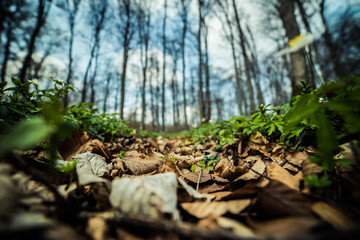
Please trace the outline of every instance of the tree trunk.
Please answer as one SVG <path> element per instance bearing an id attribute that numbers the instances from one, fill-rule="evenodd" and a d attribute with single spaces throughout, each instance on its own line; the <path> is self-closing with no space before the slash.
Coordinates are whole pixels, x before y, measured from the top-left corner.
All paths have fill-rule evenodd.
<path id="1" fill-rule="evenodd" d="M 186 65 L 185 60 L 185 43 L 187 28 L 187 8 L 185 5 L 184 0 L 181 1 L 182 5 L 182 18 L 183 24 L 182 35 L 181 44 L 182 64 L 182 71 L 183 81 L 182 85 L 183 101 L 183 107 L 184 119 L 185 129 L 188 129 L 187 111 L 186 110 L 187 106 L 186 91 L 186 83 L 185 70 Z"/>
<path id="2" fill-rule="evenodd" d="M 301 51 L 290 54 L 290 62 L 291 66 L 290 71 L 291 87 L 292 91 L 291 96 L 293 97 L 301 93 L 301 90 L 296 86 L 300 85 L 300 81 L 306 80 L 306 61 L 304 53 Z M 300 34 L 300 30 L 298 25 L 296 21 L 296 18 L 294 10 L 294 2 L 286 0 L 279 0 L 279 12 L 288 40 L 292 39 Z"/>
<path id="3" fill-rule="evenodd" d="M 242 55 L 244 60 L 244 65 L 246 77 L 247 87 L 249 92 L 250 108 L 251 111 L 255 109 L 255 105 L 254 98 L 253 89 L 251 81 L 250 72 L 249 68 L 250 66 L 249 60 L 247 54 L 247 50 L 245 46 L 245 37 L 241 26 L 237 8 L 235 0 L 232 0 L 233 8 L 235 15 L 236 22 L 240 38 L 240 46 L 242 51 Z"/>
<path id="4" fill-rule="evenodd" d="M 103 112 L 105 114 L 107 111 L 107 103 L 108 97 L 110 93 L 110 89 L 109 88 L 112 76 L 112 75 L 109 71 L 106 78 L 106 84 L 104 94 Z"/>
<path id="5" fill-rule="evenodd" d="M 38 3 L 38 11 L 36 24 L 34 29 L 31 35 L 31 37 L 27 47 L 27 53 L 23 62 L 22 68 L 21 68 L 19 76 L 21 82 L 23 83 L 27 82 L 27 72 L 31 62 L 32 56 L 35 50 L 35 46 L 36 40 L 40 33 L 41 28 L 42 28 L 45 23 L 47 15 L 49 11 L 51 4 L 46 10 L 46 5 L 47 1 L 45 0 L 39 0 Z"/>
<path id="6" fill-rule="evenodd" d="M 13 36 L 11 27 L 9 26 L 11 25 L 10 22 L 6 31 L 6 42 L 4 48 L 4 54 L 3 58 L 1 76 L 1 80 L 2 82 L 6 82 L 6 76 L 7 66 L 10 56 L 10 50 Z"/>
<path id="7" fill-rule="evenodd" d="M 166 75 L 165 70 L 166 72 L 166 30 L 167 12 L 167 0 L 165 0 L 164 3 L 164 14 L 162 30 L 163 49 L 163 57 L 162 76 L 162 109 L 161 113 L 162 117 L 162 132 L 165 132 L 165 91 Z"/>
<path id="8" fill-rule="evenodd" d="M 198 42 L 198 47 L 199 67 L 198 71 L 199 91 L 198 98 L 199 106 L 200 124 L 202 124 L 205 119 L 205 115 L 204 110 L 205 110 L 204 106 L 203 93 L 202 71 L 203 65 L 202 55 L 201 38 L 202 22 L 203 17 L 202 16 L 202 12 L 203 0 L 198 0 L 199 21 L 199 25 L 197 38 Z"/>
<path id="9" fill-rule="evenodd" d="M 206 94 L 206 112 L 205 121 L 208 122 L 211 118 L 211 103 L 210 84 L 210 80 L 209 63 L 208 44 L 208 31 L 207 27 L 204 21 L 205 33 L 204 39 L 205 47 L 205 76 Z"/>

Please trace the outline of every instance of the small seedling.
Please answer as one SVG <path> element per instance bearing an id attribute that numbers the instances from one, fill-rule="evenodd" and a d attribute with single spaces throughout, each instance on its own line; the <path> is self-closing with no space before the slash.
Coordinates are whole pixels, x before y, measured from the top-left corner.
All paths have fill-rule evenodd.
<path id="1" fill-rule="evenodd" d="M 64 165 L 60 167 L 58 167 L 58 170 L 64 173 L 68 173 L 70 174 L 69 187 L 72 183 L 73 179 L 74 171 L 76 167 L 76 165 L 78 161 L 76 159 L 72 162 L 69 162 Z"/>
<path id="2" fill-rule="evenodd" d="M 127 156 L 127 152 L 126 154 L 123 150 L 121 151 L 120 152 L 120 153 L 116 155 L 118 156 L 116 157 L 123 158 Z"/>

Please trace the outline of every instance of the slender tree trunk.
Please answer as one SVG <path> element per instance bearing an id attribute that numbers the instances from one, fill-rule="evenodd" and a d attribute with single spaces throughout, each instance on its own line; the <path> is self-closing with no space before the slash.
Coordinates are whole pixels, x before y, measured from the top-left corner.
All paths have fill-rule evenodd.
<path id="1" fill-rule="evenodd" d="M 164 14 L 162 30 L 163 49 L 163 57 L 162 76 L 162 131 L 165 132 L 165 91 L 166 75 L 165 71 L 166 71 L 166 32 L 167 11 L 167 0 L 165 0 L 164 3 Z"/>
<path id="2" fill-rule="evenodd" d="M 125 92 L 125 86 L 127 70 L 127 66 L 129 55 L 129 48 L 132 36 L 131 27 L 131 11 L 130 6 L 131 2 L 127 1 L 125 4 L 125 10 L 127 18 L 126 17 L 126 22 L 125 31 L 123 37 L 124 38 L 123 43 L 124 52 L 123 53 L 123 61 L 121 77 L 121 91 L 120 110 L 120 118 L 124 120 L 124 112 Z"/>
<path id="3" fill-rule="evenodd" d="M 207 123 L 211 118 L 211 101 L 210 84 L 210 80 L 209 63 L 208 44 L 208 31 L 207 27 L 204 22 L 205 31 L 206 33 L 204 37 L 205 51 L 205 74 L 206 95 L 206 116 L 205 118 Z"/>
<path id="4" fill-rule="evenodd" d="M 90 85 L 91 89 L 90 102 L 95 104 L 95 80 L 97 76 L 98 63 L 100 47 L 99 42 L 96 49 L 95 62 L 94 71 L 92 76 L 91 78 Z"/>
<path id="5" fill-rule="evenodd" d="M 27 82 L 27 72 L 29 68 L 31 62 L 32 56 L 35 50 L 35 46 L 36 40 L 38 37 L 40 33 L 40 31 L 42 27 L 45 23 L 47 15 L 49 11 L 51 5 L 46 9 L 47 0 L 39 0 L 38 3 L 38 8 L 37 19 L 35 27 L 31 35 L 31 37 L 27 47 L 27 53 L 23 62 L 22 68 L 21 68 L 19 76 L 20 81 L 23 83 Z"/>
<path id="6" fill-rule="evenodd" d="M 332 40 L 329 30 L 327 21 L 325 17 L 325 0 L 322 0 L 320 3 L 320 13 L 322 22 L 325 28 L 324 37 L 325 43 L 327 47 L 329 50 L 330 55 L 330 59 L 333 65 L 334 71 L 337 77 L 340 77 L 344 75 L 345 73 L 340 64 L 338 55 L 336 52 L 336 48 L 333 43 Z"/>
<path id="7" fill-rule="evenodd" d="M 298 95 L 302 91 L 296 86 L 299 85 L 301 80 L 306 80 L 306 61 L 304 53 L 300 51 L 290 54 L 290 62 L 291 64 L 290 75 L 292 92 L 291 97 Z M 294 2 L 286 0 L 279 0 L 280 5 L 279 6 L 279 11 L 280 17 L 283 23 L 288 40 L 292 39 L 300 34 L 300 30 L 298 25 L 296 21 L 296 18 L 294 10 Z"/>
<path id="8" fill-rule="evenodd" d="M 203 0 L 198 0 L 199 21 L 199 25 L 197 38 L 198 42 L 198 47 L 199 67 L 198 72 L 199 88 L 199 92 L 198 96 L 199 106 L 200 124 L 202 124 L 205 119 L 204 107 L 203 92 L 203 87 L 202 74 L 203 76 L 202 70 L 203 66 L 202 53 L 201 40 L 202 24 L 203 20 L 202 22 L 203 17 L 202 16 L 202 12 Z"/>
<path id="9" fill-rule="evenodd" d="M 181 47 L 182 61 L 182 71 L 183 81 L 182 85 L 183 101 L 183 107 L 184 119 L 185 129 L 188 129 L 187 110 L 186 88 L 186 79 L 185 75 L 186 69 L 185 70 L 186 65 L 185 60 L 185 44 L 187 29 L 187 10 L 184 4 L 184 0 L 182 0 L 182 6 L 183 10 L 182 15 L 183 26 L 182 33 Z"/>
<path id="10" fill-rule="evenodd" d="M 91 68 L 92 62 L 95 54 L 96 48 L 96 46 L 97 48 L 96 43 L 97 45 L 96 40 L 93 44 L 90 55 L 89 62 L 88 62 L 86 70 L 84 75 L 83 82 L 83 87 L 82 91 L 81 100 L 82 103 L 86 102 L 87 88 L 88 88 L 87 83 L 88 75 Z"/>
<path id="11" fill-rule="evenodd" d="M 6 31 L 6 42 L 4 48 L 4 53 L 2 65 L 1 77 L 1 81 L 4 82 L 6 81 L 5 77 L 6 79 L 7 66 L 10 56 L 10 51 L 12 40 L 12 30 L 9 23 L 9 25 Z"/>
<path id="12" fill-rule="evenodd" d="M 242 51 L 242 55 L 244 59 L 244 64 L 246 79 L 248 90 L 249 92 L 250 108 L 251 111 L 255 109 L 255 104 L 254 100 L 253 87 L 252 87 L 249 66 L 250 65 L 249 60 L 247 55 L 247 51 L 245 45 L 245 37 L 241 26 L 237 8 L 235 0 L 232 0 L 233 8 L 235 15 L 236 22 L 240 38 L 240 46 Z"/>
<path id="13" fill-rule="evenodd" d="M 110 89 L 109 88 L 112 76 L 112 75 L 109 71 L 106 78 L 106 84 L 104 94 L 103 112 L 104 113 L 108 112 L 107 111 L 107 103 L 108 97 L 110 93 Z"/>

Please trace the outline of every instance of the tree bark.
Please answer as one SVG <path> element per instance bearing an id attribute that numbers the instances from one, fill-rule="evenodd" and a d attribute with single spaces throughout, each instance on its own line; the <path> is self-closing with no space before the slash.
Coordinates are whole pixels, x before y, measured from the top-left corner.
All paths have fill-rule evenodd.
<path id="1" fill-rule="evenodd" d="M 197 39 L 198 41 L 198 53 L 199 63 L 198 76 L 199 92 L 198 96 L 199 108 L 200 124 L 202 124 L 205 119 L 205 114 L 204 110 L 205 110 L 204 106 L 203 93 L 203 86 L 202 77 L 203 73 L 202 72 L 203 64 L 202 53 L 201 40 L 202 24 L 203 20 L 202 13 L 203 0 L 198 0 L 199 23 Z"/>
<path id="2" fill-rule="evenodd" d="M 74 32 L 75 22 L 75 18 L 77 14 L 79 5 L 81 0 L 73 1 L 73 9 L 70 9 L 70 5 L 69 0 L 66 1 L 67 5 L 69 26 L 70 30 L 69 47 L 68 56 L 69 60 L 68 67 L 68 74 L 66 80 L 66 85 L 69 86 L 71 85 L 72 74 L 73 56 L 73 50 Z M 64 98 L 64 106 L 67 107 L 69 103 L 69 97 L 67 94 Z"/>
<path id="3" fill-rule="evenodd" d="M 249 71 L 250 63 L 247 54 L 247 50 L 245 46 L 245 37 L 241 26 L 237 8 L 235 0 L 232 0 L 233 8 L 235 15 L 236 22 L 239 34 L 240 40 L 240 46 L 242 51 L 242 55 L 244 60 L 244 65 L 246 78 L 247 86 L 249 93 L 250 109 L 252 112 L 255 108 L 253 89 L 251 81 L 250 70 Z"/>
<path id="4" fill-rule="evenodd" d="M 162 30 L 163 49 L 163 57 L 162 76 L 162 109 L 161 113 L 162 117 L 162 132 L 165 132 L 165 91 L 166 75 L 165 71 L 166 71 L 166 32 L 167 11 L 167 0 L 165 0 L 164 3 L 164 14 Z"/>
<path id="5" fill-rule="evenodd" d="M 46 18 L 50 8 L 52 2 L 48 3 L 50 4 L 48 8 L 46 10 L 47 0 L 39 0 L 38 3 L 38 8 L 37 19 L 35 27 L 31 35 L 31 37 L 27 47 L 27 53 L 23 62 L 22 68 L 21 68 L 19 76 L 20 81 L 23 83 L 27 82 L 27 72 L 31 62 L 32 56 L 35 50 L 35 44 L 38 36 L 39 36 L 41 28 L 43 27 L 46 21 Z"/>
<path id="6" fill-rule="evenodd" d="M 186 109 L 187 107 L 186 88 L 186 79 L 185 75 L 186 69 L 185 70 L 186 65 L 185 60 L 185 44 L 187 28 L 187 21 L 188 5 L 186 5 L 185 0 L 181 0 L 182 6 L 182 20 L 183 24 L 182 35 L 181 44 L 182 64 L 182 71 L 183 81 L 182 85 L 183 101 L 183 107 L 184 119 L 185 129 L 189 129 L 187 117 L 187 113 Z"/>
<path id="7" fill-rule="evenodd" d="M 301 90 L 296 86 L 300 85 L 300 81 L 306 80 L 306 60 L 303 52 L 301 51 L 290 54 L 290 62 L 291 66 L 290 71 L 291 87 L 292 91 L 291 96 L 293 97 L 301 93 Z M 279 0 L 279 7 L 278 11 L 284 27 L 288 40 L 292 39 L 300 34 L 300 30 L 296 20 L 294 9 L 294 2 L 286 0 Z"/>

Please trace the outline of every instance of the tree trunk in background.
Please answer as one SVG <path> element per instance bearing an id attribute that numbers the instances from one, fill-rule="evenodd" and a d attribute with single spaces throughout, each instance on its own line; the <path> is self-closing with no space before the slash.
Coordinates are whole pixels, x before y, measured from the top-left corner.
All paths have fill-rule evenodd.
<path id="1" fill-rule="evenodd" d="M 120 110 L 120 118 L 124 120 L 124 112 L 125 92 L 125 86 L 127 71 L 127 65 L 129 57 L 129 51 L 130 45 L 134 31 L 132 30 L 131 19 L 131 1 L 124 1 L 126 20 L 125 30 L 123 36 L 123 60 L 121 76 L 121 89 Z"/>
<path id="2" fill-rule="evenodd" d="M 330 59 L 333 65 L 334 71 L 337 77 L 340 77 L 344 75 L 345 73 L 342 69 L 341 65 L 339 62 L 339 57 L 338 57 L 336 52 L 336 48 L 332 42 L 331 36 L 329 30 L 327 21 L 325 17 L 325 0 L 322 0 L 320 3 L 320 13 L 322 22 L 325 28 L 324 37 L 325 42 L 330 54 Z"/>
<path id="3" fill-rule="evenodd" d="M 293 97 L 301 93 L 301 90 L 296 86 L 301 84 L 300 83 L 301 80 L 306 80 L 307 76 L 306 75 L 306 61 L 304 53 L 301 51 L 290 54 L 290 61 L 291 65 L 290 72 L 291 85 L 292 91 L 291 96 Z M 300 30 L 298 25 L 296 21 L 296 18 L 294 10 L 294 2 L 286 0 L 279 0 L 279 14 L 283 24 L 288 40 L 292 39 L 300 34 Z"/>
<path id="4" fill-rule="evenodd" d="M 112 76 L 111 72 L 108 72 L 106 79 L 106 84 L 104 94 L 103 112 L 105 114 L 107 111 L 107 103 L 108 97 L 110 93 L 110 89 L 109 88 Z"/>
<path id="5" fill-rule="evenodd" d="M 70 9 L 70 5 L 69 0 L 66 1 L 67 6 L 68 16 L 68 21 L 70 30 L 69 47 L 68 56 L 69 60 L 68 67 L 68 74 L 66 80 L 66 85 L 69 86 L 71 85 L 72 73 L 73 55 L 73 48 L 74 34 L 75 20 L 78 10 L 81 0 L 72 0 L 73 8 L 74 9 Z M 64 98 L 64 106 L 67 107 L 69 103 L 69 97 L 67 94 Z"/>
<path id="6" fill-rule="evenodd" d="M 205 35 L 204 37 L 205 49 L 205 62 L 204 66 L 205 74 L 206 95 L 206 112 L 205 121 L 208 122 L 211 118 L 211 103 L 210 84 L 210 78 L 209 63 L 208 44 L 208 26 L 205 25 L 205 20 L 203 19 Z"/>
<path id="7" fill-rule="evenodd" d="M 219 1 L 218 3 L 221 11 L 224 15 L 226 23 L 223 22 L 223 29 L 226 35 L 228 36 L 227 39 L 231 47 L 231 49 L 234 67 L 235 76 L 236 92 L 236 99 L 240 115 L 244 114 L 242 110 L 242 100 L 241 102 L 242 96 L 241 91 L 242 87 L 241 85 L 241 81 L 237 58 L 236 54 L 235 43 L 234 33 L 232 24 L 231 20 L 229 16 L 229 6 L 227 1 Z M 217 109 L 219 106 L 219 100 L 217 100 L 216 103 Z M 226 25 L 228 29 L 228 32 L 226 32 Z M 218 115 L 219 113 L 219 108 L 218 110 Z M 221 21 L 221 18 L 218 19 Z M 218 118 L 219 120 L 219 115 Z"/>
<path id="8" fill-rule="evenodd" d="M 46 21 L 46 18 L 51 6 L 51 1 L 49 4 L 48 8 L 46 8 L 47 2 L 47 0 L 39 0 L 38 3 L 38 8 L 36 24 L 34 29 L 31 35 L 30 40 L 27 46 L 27 52 L 23 62 L 22 68 L 21 68 L 19 76 L 20 81 L 23 83 L 27 82 L 27 72 L 31 63 L 33 52 L 34 54 L 36 40 L 40 33 L 41 28 L 43 27 Z"/>
<path id="9" fill-rule="evenodd" d="M 264 104 L 265 104 L 264 98 L 263 97 L 263 93 L 260 85 L 260 81 L 259 77 L 261 74 L 259 67 L 257 53 L 255 40 L 253 37 L 252 31 L 251 30 L 248 24 L 246 24 L 246 29 L 250 37 L 251 42 L 252 44 L 252 48 L 249 42 L 247 42 L 249 47 L 251 60 L 250 69 L 254 80 L 257 93 L 257 97 L 256 95 L 257 101 L 257 105 Z"/>
<path id="10" fill-rule="evenodd" d="M 162 30 L 163 49 L 163 57 L 162 76 L 162 109 L 161 113 L 162 119 L 162 132 L 165 132 L 165 91 L 166 75 L 165 71 L 166 71 L 166 32 L 167 11 L 167 0 L 165 0 L 164 3 L 164 14 Z"/>
<path id="11" fill-rule="evenodd" d="M 96 50 L 95 61 L 95 65 L 93 74 L 90 80 L 91 93 L 90 98 L 90 102 L 95 104 L 95 81 L 97 74 L 98 65 L 98 61 L 99 55 L 100 47 L 99 44 Z M 92 106 L 91 107 L 92 109 Z"/>
<path id="12" fill-rule="evenodd" d="M 11 23 L 9 23 L 7 27 L 8 27 L 6 31 L 6 40 L 3 59 L 2 63 L 1 80 L 3 82 L 7 81 L 6 80 L 6 75 L 7 67 L 10 56 L 10 50 L 13 36 L 12 31 Z"/>
<path id="13" fill-rule="evenodd" d="M 202 24 L 203 20 L 202 13 L 203 0 L 198 0 L 199 21 L 199 25 L 197 38 L 198 42 L 198 53 L 199 61 L 198 78 L 199 84 L 199 93 L 198 98 L 199 106 L 200 124 L 202 124 L 204 120 L 205 116 L 205 111 L 204 113 L 205 107 L 204 109 L 203 91 L 202 72 L 203 64 L 202 55 L 201 38 Z"/>
<path id="14" fill-rule="evenodd" d="M 253 88 L 251 82 L 250 72 L 249 67 L 250 69 L 250 63 L 247 54 L 247 50 L 245 46 L 245 37 L 241 26 L 237 8 L 235 0 L 232 0 L 233 8 L 235 15 L 236 22 L 239 34 L 240 40 L 240 46 L 242 51 L 242 55 L 244 60 L 244 65 L 246 77 L 247 87 L 249 92 L 250 110 L 251 111 L 255 109 L 255 104 L 254 99 Z"/>
<path id="15" fill-rule="evenodd" d="M 187 109 L 186 89 L 186 83 L 185 70 L 186 65 L 185 60 L 185 43 L 187 28 L 187 19 L 188 5 L 185 5 L 185 0 L 181 0 L 182 6 L 182 20 L 183 24 L 182 35 L 181 44 L 182 64 L 182 69 L 183 81 L 182 85 L 183 101 L 183 105 L 184 119 L 185 129 L 187 129 L 189 128 L 188 124 L 187 115 L 186 107 Z"/>

